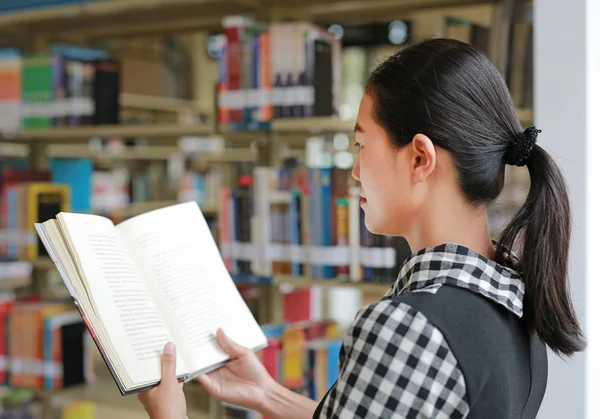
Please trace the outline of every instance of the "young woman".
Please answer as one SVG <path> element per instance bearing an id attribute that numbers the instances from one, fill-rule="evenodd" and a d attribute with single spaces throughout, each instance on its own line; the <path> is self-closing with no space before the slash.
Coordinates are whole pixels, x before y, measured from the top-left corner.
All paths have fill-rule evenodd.
<path id="1" fill-rule="evenodd" d="M 234 359 L 230 364 L 200 379 L 207 391 L 218 399 L 257 410 L 269 418 L 487 418 L 535 418 L 544 394 L 547 376 L 546 348 L 566 357 L 586 347 L 570 298 L 567 271 L 570 231 L 570 208 L 565 182 L 556 164 L 536 142 L 539 131 L 533 127 L 523 130 L 502 76 L 482 53 L 465 43 L 435 38 L 404 50 L 387 59 L 369 77 L 356 124 L 356 142 L 360 152 L 352 173 L 361 185 L 361 203 L 369 231 L 379 234 L 404 236 L 415 251 L 405 262 L 391 290 L 382 300 L 361 310 L 349 330 L 340 353 L 339 379 L 319 404 L 283 388 L 271 379 L 253 353 L 228 340 L 222 331 L 216 336 L 220 345 Z M 491 240 L 485 208 L 502 192 L 506 165 L 527 166 L 532 184 L 526 202 L 495 243 Z M 180 419 L 184 416 L 176 383 L 168 375 L 166 384 L 141 397 L 154 419 Z M 518 247 L 519 258 L 509 250 Z M 162 407 L 165 415 L 156 413 Z"/>

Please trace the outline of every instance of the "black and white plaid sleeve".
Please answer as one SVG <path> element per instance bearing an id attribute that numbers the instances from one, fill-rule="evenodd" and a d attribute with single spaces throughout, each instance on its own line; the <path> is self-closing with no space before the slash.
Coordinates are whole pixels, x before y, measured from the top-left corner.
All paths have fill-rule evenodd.
<path id="1" fill-rule="evenodd" d="M 469 412 L 465 380 L 456 360 L 442 334 L 425 316 L 408 305 L 388 298 L 368 307 L 359 312 L 344 341 L 339 368 L 339 378 L 325 398 L 320 418 L 400 418 L 404 419 L 419 418 L 465 418 Z"/>

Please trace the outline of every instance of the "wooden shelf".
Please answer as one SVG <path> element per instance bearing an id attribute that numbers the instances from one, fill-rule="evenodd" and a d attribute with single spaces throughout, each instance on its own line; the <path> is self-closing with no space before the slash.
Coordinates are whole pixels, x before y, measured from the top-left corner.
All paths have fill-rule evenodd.
<path id="1" fill-rule="evenodd" d="M 93 137 L 108 138 L 112 137 L 127 138 L 143 137 L 156 140 L 168 138 L 176 138 L 184 136 L 200 136 L 221 135 L 228 139 L 237 139 L 247 141 L 253 141 L 270 133 L 261 131 L 253 132 L 229 132 L 225 131 L 217 132 L 211 125 L 156 124 L 138 125 L 105 125 L 22 131 L 10 137 L 0 138 L 0 141 L 29 143 L 69 143 L 88 140 Z M 313 135 L 342 132 L 353 134 L 355 121 L 343 121 L 337 118 L 325 117 L 316 117 L 314 118 L 301 118 L 279 119 L 273 121 L 271 132 L 276 135 Z M 533 109 L 517 109 L 518 116 L 524 124 L 530 124 L 533 119 Z M 7 151 L 6 154 L 16 153 L 20 156 L 27 156 L 21 148 L 18 152 L 14 147 L 12 152 Z M 155 156 L 160 156 L 162 152 L 149 151 Z M 5 154 L 0 147 L 0 158 Z"/>
<path id="2" fill-rule="evenodd" d="M 100 153 L 95 152 L 85 145 L 80 146 L 76 145 L 50 145 L 46 151 L 46 155 L 51 158 L 90 158 L 99 161 L 141 160 L 165 160 L 175 154 L 181 154 L 182 152 L 178 147 L 164 146 L 126 147 L 113 153 L 104 152 Z"/>
<path id="3" fill-rule="evenodd" d="M 343 121 L 337 118 L 327 117 L 316 117 L 312 118 L 300 118 L 278 119 L 274 120 L 272 126 L 272 131 L 277 134 L 300 133 L 314 134 L 344 132 L 349 133 L 354 132 L 355 120 Z"/>
<path id="4" fill-rule="evenodd" d="M 281 274 L 277 274 L 272 277 L 263 277 L 252 275 L 248 275 L 232 274 L 233 281 L 240 285 L 254 285 L 273 286 L 288 285 L 301 288 L 304 287 L 319 286 L 328 288 L 335 287 L 344 287 L 358 289 L 366 293 L 371 293 L 384 295 L 390 288 L 392 284 L 385 284 L 361 282 L 343 282 L 336 279 L 314 279 L 310 277 L 301 277 Z"/>
<path id="5" fill-rule="evenodd" d="M 46 151 L 46 155 L 51 158 L 89 158 L 99 162 L 107 163 L 119 161 L 155 161 L 166 160 L 175 155 L 183 155 L 184 153 L 179 147 L 167 146 L 158 146 L 126 147 L 113 153 L 104 152 L 100 153 L 95 152 L 85 145 L 50 145 Z M 192 162 L 196 165 L 207 165 L 240 162 L 250 162 L 255 161 L 257 157 L 255 152 L 248 148 L 244 149 L 227 149 L 216 153 L 202 152 L 194 153 Z"/>
<path id="6" fill-rule="evenodd" d="M 102 409 L 107 410 L 106 407 L 111 407 L 114 411 L 120 413 L 119 418 L 124 413 L 122 409 L 129 410 L 126 417 L 137 418 L 142 418 L 147 416 L 136 395 L 132 395 L 122 396 L 119 391 L 114 381 L 107 371 L 106 367 L 102 367 L 102 371 L 99 373 L 95 382 L 89 384 L 56 391 L 40 390 L 36 391 L 36 394 L 45 399 L 52 398 L 53 402 L 68 405 L 74 402 L 84 401 L 98 404 L 98 410 Z M 207 413 L 191 406 L 192 401 L 188 401 L 188 417 L 191 419 L 203 419 L 208 417 Z"/>
<path id="7" fill-rule="evenodd" d="M 24 142 L 39 142 L 54 143 L 80 141 L 86 141 L 94 137 L 100 137 L 104 138 L 117 137 L 126 138 L 145 137 L 149 139 L 158 139 L 168 137 L 175 138 L 188 135 L 211 135 L 215 132 L 212 127 L 208 125 L 155 124 L 146 124 L 135 125 L 105 125 L 78 127 L 57 128 L 51 129 L 22 131 L 11 137 L 3 138 L 7 141 Z"/>
<path id="8" fill-rule="evenodd" d="M 390 288 L 392 284 L 385 284 L 361 282 L 344 282 L 334 279 L 313 279 L 309 277 L 298 277 L 290 275 L 284 275 L 278 274 L 273 277 L 273 285 L 281 285 L 285 284 L 300 287 L 318 286 L 325 287 L 346 287 L 358 289 L 366 293 L 381 293 L 382 297 Z"/>
<path id="9" fill-rule="evenodd" d="M 238 162 L 251 162 L 257 159 L 256 153 L 250 149 L 234 149 L 230 148 L 225 150 L 221 153 L 200 153 L 194 158 L 194 163 L 199 165 L 206 164 L 231 163 Z"/>
<path id="10" fill-rule="evenodd" d="M 48 7 L 4 13 L 0 17 L 0 30 L 9 33 L 26 29 L 28 35 L 35 33 L 69 34 L 75 32 L 80 36 L 99 37 L 124 36 L 145 33 L 159 33 L 165 31 L 197 30 L 219 28 L 221 17 L 232 14 L 255 12 L 259 5 L 259 0 L 104 0 L 71 5 Z M 110 25 L 105 24 L 110 21 Z"/>
<path id="11" fill-rule="evenodd" d="M 30 153 L 29 149 L 26 145 L 10 143 L 0 143 L 0 159 L 19 159 L 28 158 Z"/>
<path id="12" fill-rule="evenodd" d="M 278 11 L 278 15 L 281 19 L 300 15 L 314 21 L 333 22 L 358 21 L 401 18 L 404 13 L 420 10 L 474 5 L 483 3 L 478 0 L 371 0 L 367 1 L 353 0 L 332 0 L 325 2 L 321 0 L 290 0 L 280 6 L 279 0 L 268 0 L 269 4 Z"/>
<path id="13" fill-rule="evenodd" d="M 189 110 L 195 112 L 203 113 L 207 111 L 206 109 L 202 109 L 200 104 L 191 100 L 187 100 L 156 96 L 152 96 L 128 93 L 120 93 L 120 105 L 122 109 L 130 109 L 170 113 L 177 113 Z"/>
<path id="14" fill-rule="evenodd" d="M 177 204 L 179 201 L 150 201 L 146 202 L 134 203 L 114 211 L 114 212 L 109 215 L 118 218 L 128 218 L 154 210 Z M 218 208 L 215 206 L 202 206 L 202 213 L 205 215 L 212 215 L 218 213 Z"/>

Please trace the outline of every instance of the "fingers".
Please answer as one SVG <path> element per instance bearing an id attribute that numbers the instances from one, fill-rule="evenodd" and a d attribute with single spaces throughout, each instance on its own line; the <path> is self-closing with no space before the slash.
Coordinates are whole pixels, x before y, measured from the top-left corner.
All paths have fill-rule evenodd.
<path id="1" fill-rule="evenodd" d="M 203 375 L 196 378 L 196 381 L 202 384 L 205 389 L 206 389 L 212 385 L 212 383 L 209 376 L 207 375 Z"/>
<path id="2" fill-rule="evenodd" d="M 218 398 L 218 395 L 217 386 L 216 382 L 212 380 L 208 373 L 207 375 L 203 375 L 196 378 L 196 381 L 199 382 L 210 396 Z"/>
<path id="3" fill-rule="evenodd" d="M 161 371 L 162 379 L 175 379 L 176 375 L 176 350 L 175 346 L 171 341 L 165 345 L 161 359 Z"/>
<path id="4" fill-rule="evenodd" d="M 217 330 L 217 342 L 222 349 L 229 355 L 234 358 L 238 358 L 242 356 L 246 353 L 247 349 L 239 345 L 228 338 L 222 329 Z"/>

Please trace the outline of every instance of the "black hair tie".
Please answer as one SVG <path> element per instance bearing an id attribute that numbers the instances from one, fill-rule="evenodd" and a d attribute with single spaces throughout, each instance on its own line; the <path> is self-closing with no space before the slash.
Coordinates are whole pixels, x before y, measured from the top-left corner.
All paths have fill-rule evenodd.
<path id="1" fill-rule="evenodd" d="M 542 132 L 542 131 L 535 128 L 535 125 L 530 127 L 526 128 L 521 136 L 510 144 L 505 155 L 505 163 L 509 165 L 520 166 L 524 166 L 527 162 L 532 151 L 536 143 L 538 134 Z"/>

